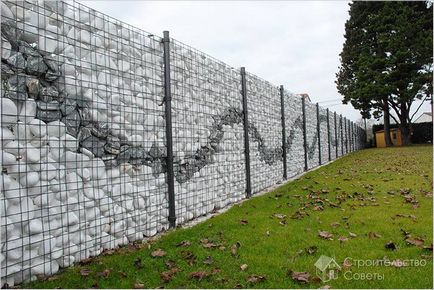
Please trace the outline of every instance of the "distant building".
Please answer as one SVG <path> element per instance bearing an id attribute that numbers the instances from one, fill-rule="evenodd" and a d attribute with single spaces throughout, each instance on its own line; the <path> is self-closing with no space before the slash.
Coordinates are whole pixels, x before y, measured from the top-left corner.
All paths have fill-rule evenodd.
<path id="1" fill-rule="evenodd" d="M 305 99 L 306 100 L 310 102 L 311 102 L 311 101 L 310 97 L 308 93 L 299 93 L 301 94 L 296 94 L 298 95 Z"/>
<path id="2" fill-rule="evenodd" d="M 402 141 L 401 132 L 399 128 L 390 128 L 390 134 L 391 140 L 394 146 L 402 146 Z M 376 140 L 376 147 L 381 148 L 382 148 L 386 147 L 385 138 L 385 132 L 384 130 L 380 130 L 375 132 Z"/>
<path id="3" fill-rule="evenodd" d="M 420 123 L 431 122 L 433 121 L 432 117 L 432 113 L 430 112 L 425 112 L 421 114 L 413 123 Z"/>

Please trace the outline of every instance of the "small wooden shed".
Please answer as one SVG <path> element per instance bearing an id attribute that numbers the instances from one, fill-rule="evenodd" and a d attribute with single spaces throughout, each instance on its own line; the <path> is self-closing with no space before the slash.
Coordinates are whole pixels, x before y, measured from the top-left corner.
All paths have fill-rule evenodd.
<path id="1" fill-rule="evenodd" d="M 392 142 L 394 146 L 402 146 L 402 142 L 400 129 L 398 128 L 393 128 L 391 129 L 390 130 L 390 134 Z M 384 130 L 380 130 L 380 131 L 375 132 L 376 142 L 376 146 L 377 148 L 381 148 L 386 147 L 385 141 Z"/>

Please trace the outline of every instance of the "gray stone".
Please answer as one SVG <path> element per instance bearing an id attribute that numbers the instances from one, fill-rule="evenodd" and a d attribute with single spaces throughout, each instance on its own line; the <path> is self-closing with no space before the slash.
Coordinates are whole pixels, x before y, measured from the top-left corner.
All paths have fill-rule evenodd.
<path id="1" fill-rule="evenodd" d="M 167 152 L 165 147 L 158 147 L 158 146 L 157 142 L 154 142 L 150 149 L 148 153 L 150 157 L 154 158 L 158 158 L 165 157 Z"/>
<path id="2" fill-rule="evenodd" d="M 63 115 L 64 116 L 68 115 L 75 111 L 75 110 L 77 106 L 76 100 L 72 98 L 65 97 L 65 99 L 63 103 L 61 104 L 60 109 Z M 59 94 L 65 94 L 63 92 Z"/>
<path id="3" fill-rule="evenodd" d="M 106 138 L 108 135 L 110 130 L 109 125 L 108 123 L 104 122 L 95 122 L 92 127 L 92 134 L 100 138 Z"/>
<path id="4" fill-rule="evenodd" d="M 26 61 L 22 54 L 18 52 L 12 52 L 11 56 L 7 59 L 7 62 L 13 69 L 18 70 L 24 70 L 26 67 Z"/>
<path id="5" fill-rule="evenodd" d="M 80 142 L 81 146 L 87 149 L 93 153 L 96 157 L 102 157 L 104 154 L 104 150 L 105 140 L 99 138 L 94 136 L 91 136 Z"/>
<path id="6" fill-rule="evenodd" d="M 74 110 L 74 111 L 61 119 L 64 124 L 65 124 L 67 129 L 66 128 L 67 133 L 75 137 L 78 135 L 79 129 L 81 122 L 81 118 L 79 112 L 76 110 Z"/>
<path id="7" fill-rule="evenodd" d="M 25 58 L 28 58 L 29 56 L 40 57 L 41 55 L 35 48 L 26 42 L 22 41 L 19 41 L 19 47 L 18 51 L 23 54 Z"/>
<path id="8" fill-rule="evenodd" d="M 5 20 L 7 21 L 2 21 L 1 26 L 1 35 L 9 41 L 11 45 L 13 50 L 18 50 L 19 45 L 19 41 L 17 40 L 21 39 L 22 33 L 22 31 L 16 28 L 16 23 L 12 20 Z"/>
<path id="9" fill-rule="evenodd" d="M 88 125 L 90 124 L 92 120 L 91 111 L 89 108 L 81 108 L 79 111 L 81 120 L 81 124 L 84 126 Z"/>
<path id="10" fill-rule="evenodd" d="M 22 74 L 16 74 L 9 77 L 8 82 L 8 88 L 6 92 L 6 96 L 11 99 L 21 101 L 25 101 L 28 97 L 27 91 L 26 88 L 26 83 L 28 78 L 26 75 Z"/>
<path id="11" fill-rule="evenodd" d="M 44 61 L 48 68 L 48 69 L 45 75 L 45 79 L 51 82 L 52 82 L 58 79 L 61 75 L 59 68 L 60 67 L 56 64 L 59 63 L 54 59 L 52 59 L 47 56 L 47 57 L 44 58 Z"/>
<path id="12" fill-rule="evenodd" d="M 2 62 L 1 65 L 1 76 L 3 80 L 7 79 L 9 76 L 14 74 L 14 71 L 6 64 Z"/>
<path id="13" fill-rule="evenodd" d="M 91 126 L 84 126 L 86 127 L 81 127 L 79 133 L 77 137 L 77 139 L 81 142 L 91 137 L 92 135 L 92 130 Z"/>
<path id="14" fill-rule="evenodd" d="M 119 138 L 115 137 L 116 136 L 109 135 L 106 140 L 107 140 L 107 143 L 105 145 L 104 149 L 105 149 L 107 153 L 114 154 L 116 155 L 120 153 L 120 142 Z"/>
<path id="15" fill-rule="evenodd" d="M 37 110 L 36 117 L 41 120 L 46 121 L 44 122 L 49 122 L 53 121 L 58 120 L 61 118 L 61 112 L 59 111 L 45 111 L 38 109 Z"/>
<path id="16" fill-rule="evenodd" d="M 48 70 L 48 66 L 45 64 L 44 59 L 40 56 L 28 56 L 27 58 L 26 71 L 29 74 L 39 76 L 43 74 Z"/>
<path id="17" fill-rule="evenodd" d="M 42 101 L 46 102 L 57 101 L 58 99 L 59 94 L 58 89 L 53 86 L 49 86 L 51 87 L 43 87 L 40 92 L 39 97 Z M 60 111 L 60 107 L 59 105 L 59 109 Z"/>
<path id="18" fill-rule="evenodd" d="M 130 151 L 129 153 L 130 146 L 128 145 L 122 145 L 120 148 L 120 152 L 117 157 L 117 160 L 118 164 L 125 163 L 129 161 L 130 159 Z"/>

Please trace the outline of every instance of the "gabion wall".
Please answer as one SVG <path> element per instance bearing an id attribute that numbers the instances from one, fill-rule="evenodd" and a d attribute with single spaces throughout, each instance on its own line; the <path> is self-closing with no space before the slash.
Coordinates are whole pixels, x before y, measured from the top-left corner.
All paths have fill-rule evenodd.
<path id="1" fill-rule="evenodd" d="M 151 236 L 169 227 L 169 173 L 166 128 L 165 67 L 163 43 L 161 38 L 135 28 L 75 2 L 45 1 L 1 1 L 1 178 L 0 182 L 1 228 L 1 285 L 12 285 L 54 273 L 60 269 L 109 249 Z M 322 108 L 319 115 L 321 145 L 319 149 L 316 106 L 306 102 L 306 149 L 303 135 L 304 129 L 301 98 L 284 91 L 284 105 L 286 141 L 282 141 L 281 101 L 279 88 L 251 74 L 247 74 L 247 104 L 249 123 L 244 125 L 243 98 L 240 71 L 170 38 L 170 45 L 172 105 L 174 200 L 175 215 L 179 224 L 239 201 L 246 196 L 246 159 L 244 137 L 249 136 L 252 190 L 253 194 L 283 181 L 283 145 L 287 150 L 288 178 L 304 172 L 304 155 L 307 150 L 309 169 L 319 165 L 319 150 L 322 154 L 322 163 L 328 161 L 326 116 Z M 343 126 L 336 128 L 331 112 L 330 132 L 332 143 L 332 159 L 336 158 L 335 144 L 342 150 Z M 363 131 L 359 130 L 354 148 L 363 148 Z M 337 140 L 334 135 L 335 129 L 340 133 Z"/>
<path id="2" fill-rule="evenodd" d="M 287 92 L 285 92 L 284 99 L 285 124 L 286 134 L 287 160 L 287 166 L 288 176 L 295 176 L 301 174 L 304 170 L 304 149 L 303 124 L 302 105 L 302 101 L 301 97 L 295 95 Z"/>
<path id="3" fill-rule="evenodd" d="M 321 164 L 327 163 L 329 160 L 329 146 L 328 141 L 329 143 L 328 137 L 327 116 L 327 110 L 323 108 L 319 107 L 319 111 L 320 131 L 320 139 L 321 145 L 320 143 L 321 153 Z"/>
<path id="4" fill-rule="evenodd" d="M 329 111 L 329 115 L 330 133 L 330 150 L 331 160 L 333 160 L 337 158 L 338 157 L 336 154 L 337 139 L 335 134 L 337 129 L 336 125 L 335 127 L 335 122 L 334 113 L 335 112 Z"/>
<path id="5" fill-rule="evenodd" d="M 249 128 L 248 127 L 249 135 L 252 185 L 252 193 L 260 191 L 282 181 L 283 174 L 282 151 L 282 133 L 281 108 L 280 93 L 279 88 L 251 74 L 247 74 L 246 80 L 248 96 Z"/>
<path id="6" fill-rule="evenodd" d="M 239 72 L 220 62 L 179 42 L 174 41 L 171 48 L 173 101 L 172 100 L 173 116 L 174 162 L 177 222 L 182 223 L 232 203 L 239 201 L 245 197 L 245 167 L 243 133 L 243 121 L 241 88 Z"/>
<path id="7" fill-rule="evenodd" d="M 318 137 L 317 122 L 317 118 L 316 105 L 307 101 L 306 101 L 305 105 L 306 119 L 307 155 L 308 165 L 308 169 L 309 169 L 319 166 L 319 154 Z"/>

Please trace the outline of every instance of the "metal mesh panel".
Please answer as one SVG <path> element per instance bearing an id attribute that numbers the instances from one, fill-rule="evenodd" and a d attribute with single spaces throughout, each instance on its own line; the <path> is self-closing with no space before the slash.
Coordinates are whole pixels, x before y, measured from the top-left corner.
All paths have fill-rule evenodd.
<path id="1" fill-rule="evenodd" d="M 296 176 L 304 171 L 304 160 L 303 127 L 302 105 L 302 101 L 301 97 L 295 95 L 285 91 L 285 102 L 284 100 L 285 108 L 285 118 L 287 153 L 287 163 L 288 177 Z"/>
<path id="2" fill-rule="evenodd" d="M 247 88 L 247 97 L 249 117 L 249 134 L 251 167 L 252 189 L 253 193 L 260 191 L 281 181 L 283 176 L 282 149 L 282 135 L 281 106 L 280 93 L 279 88 L 265 81 L 254 75 L 248 73 L 246 76 Z"/>
<path id="3" fill-rule="evenodd" d="M 330 111 L 329 110 L 329 115 L 330 133 L 330 146 L 331 160 L 333 160 L 337 158 L 336 153 L 336 145 L 337 147 L 336 138 L 336 134 L 335 136 L 336 129 L 335 124 L 334 113 Z"/>
<path id="4" fill-rule="evenodd" d="M 309 169 L 319 166 L 318 136 L 317 129 L 317 120 L 316 105 L 309 102 L 305 102 L 306 118 L 306 130 L 307 146 L 308 168 Z"/>
<path id="5" fill-rule="evenodd" d="M 161 39 L 75 2 L 37 1 L 2 1 L 1 52 L 2 59 L 1 92 L 1 161 L 2 171 L 0 183 L 1 225 L 1 284 L 13 285 L 40 275 L 49 275 L 73 263 L 123 244 L 154 235 L 168 227 L 167 155 L 164 86 L 164 57 Z M 178 224 L 241 200 L 245 195 L 246 184 L 243 117 L 240 72 L 182 43 L 171 39 L 170 46 L 172 89 L 172 114 L 176 215 Z M 279 88 L 251 74 L 247 74 L 247 102 L 248 106 L 252 189 L 257 192 L 281 182 L 283 177 L 281 105 Z M 302 103 L 300 98 L 285 92 L 285 105 L 288 177 L 304 171 Z M 316 106 L 306 102 L 307 137 L 309 169 L 318 165 L 318 144 Z M 331 113 L 332 157 L 337 144 L 341 156 L 352 133 L 349 121 L 345 129 L 343 118 L 338 118 L 336 127 Z M 321 107 L 320 122 L 323 160 L 328 159 L 325 114 Z M 363 148 L 365 132 L 359 129 L 356 133 L 358 148 Z"/>
<path id="6" fill-rule="evenodd" d="M 175 187 L 177 222 L 182 223 L 195 217 L 202 215 L 240 200 L 245 197 L 245 168 L 243 136 L 243 121 L 240 73 L 227 65 L 174 40 L 171 51 L 172 81 L 172 89 L 174 157 Z"/>
<path id="7" fill-rule="evenodd" d="M 163 96 L 162 51 L 159 38 L 108 17 L 75 2 L 66 3 L 54 1 L 14 1 L 6 3 L 11 19 L 2 19 L 2 102 L 1 110 L 2 150 L 1 200 L 2 206 L 2 278 L 10 285 L 41 275 L 52 274 L 62 267 L 122 244 L 153 235 L 167 226 L 167 208 L 164 166 L 165 143 L 164 139 L 165 123 L 161 104 Z"/>
<path id="8" fill-rule="evenodd" d="M 321 148 L 321 164 L 326 164 L 329 160 L 329 154 L 328 149 L 329 151 L 328 140 L 328 134 L 329 134 L 327 126 L 327 112 L 325 108 L 319 107 L 319 112 L 320 128 Z"/>

